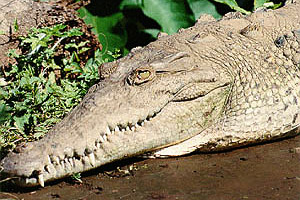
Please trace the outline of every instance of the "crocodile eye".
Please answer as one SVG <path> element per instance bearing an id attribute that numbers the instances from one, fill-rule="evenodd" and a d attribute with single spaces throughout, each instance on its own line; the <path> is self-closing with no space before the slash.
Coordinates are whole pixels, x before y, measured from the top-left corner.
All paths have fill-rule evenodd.
<path id="1" fill-rule="evenodd" d="M 133 85 L 139 85 L 143 83 L 147 82 L 153 79 L 155 75 L 154 74 L 153 70 L 150 68 L 138 68 L 132 74 L 131 73 L 127 79 L 128 84 Z"/>
<path id="2" fill-rule="evenodd" d="M 138 70 L 137 73 L 137 78 L 140 80 L 145 80 L 149 78 L 151 74 L 151 72 L 147 70 Z"/>

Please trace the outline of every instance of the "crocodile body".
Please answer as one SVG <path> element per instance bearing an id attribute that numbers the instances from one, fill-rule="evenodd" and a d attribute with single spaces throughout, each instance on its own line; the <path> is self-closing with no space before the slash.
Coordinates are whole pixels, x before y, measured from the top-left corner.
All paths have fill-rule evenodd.
<path id="1" fill-rule="evenodd" d="M 0 162 L 4 172 L 18 178 L 16 182 L 21 185 L 30 186 L 39 184 L 44 186 L 44 182 L 68 176 L 74 173 L 88 170 L 119 159 L 151 152 L 151 156 L 156 157 L 183 155 L 197 150 L 207 152 L 227 149 L 298 134 L 300 121 L 300 5 L 295 3 L 275 11 L 258 12 L 246 17 L 238 14 L 231 14 L 216 22 L 208 16 L 201 17 L 194 27 L 183 30 L 171 36 L 161 35 L 158 40 L 144 47 L 135 48 L 125 57 L 113 62 L 101 66 L 100 75 L 104 80 L 93 86 L 80 104 L 63 120 L 59 123 L 41 140 L 30 143 L 18 152 L 12 152 Z"/>

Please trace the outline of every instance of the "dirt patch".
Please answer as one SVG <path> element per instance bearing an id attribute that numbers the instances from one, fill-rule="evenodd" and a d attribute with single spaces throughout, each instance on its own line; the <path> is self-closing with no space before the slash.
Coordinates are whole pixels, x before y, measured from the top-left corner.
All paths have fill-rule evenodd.
<path id="1" fill-rule="evenodd" d="M 2 67 L 7 67 L 10 63 L 14 63 L 15 61 L 9 58 L 7 54 L 10 49 L 16 49 L 19 54 L 23 50 L 19 48 L 20 41 L 19 36 L 25 36 L 31 28 L 50 27 L 59 24 L 63 24 L 67 26 L 67 30 L 74 28 L 79 28 L 83 34 L 75 40 L 80 42 L 89 41 L 88 46 L 89 50 L 80 56 L 81 64 L 82 65 L 91 57 L 96 49 L 101 49 L 102 47 L 97 38 L 91 31 L 91 27 L 87 26 L 82 19 L 78 17 L 76 10 L 89 2 L 85 1 L 77 2 L 73 0 L 64 0 L 45 2 L 41 2 L 29 0 L 8 0 L 10 1 L 0 0 L 0 32 L 1 30 L 0 39 L 0 63 Z M 68 52 L 59 52 L 57 56 L 61 56 L 68 57 L 70 53 Z M 61 43 L 62 46 L 69 41 L 67 41 Z M 63 49 L 58 46 L 57 49 Z M 22 53 L 28 53 L 27 51 Z"/>
<path id="2" fill-rule="evenodd" d="M 27 190 L 6 185 L 1 188 L 10 194 L 2 194 L 0 198 L 27 199 L 67 199 L 99 199 L 103 200 L 116 199 L 158 199 L 162 200 L 185 199 L 193 200 L 216 199 L 298 199 L 300 198 L 300 136 L 294 138 L 267 144 L 239 149 L 233 151 L 213 154 L 196 154 L 184 157 L 164 159 L 128 160 L 121 163 L 120 168 L 120 162 L 102 167 L 86 174 L 82 179 L 83 183 L 77 183 L 69 179 L 53 183 L 43 188 L 34 188 Z"/>

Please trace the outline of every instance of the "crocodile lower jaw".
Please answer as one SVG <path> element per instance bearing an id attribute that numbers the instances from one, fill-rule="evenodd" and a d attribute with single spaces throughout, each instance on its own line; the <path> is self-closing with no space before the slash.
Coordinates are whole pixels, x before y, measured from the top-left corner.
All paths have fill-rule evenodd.
<path id="1" fill-rule="evenodd" d="M 21 176 L 12 178 L 17 185 L 28 187 L 39 185 L 43 187 L 46 182 L 60 178 L 66 177 L 79 172 L 87 171 L 107 163 L 110 162 L 110 158 L 103 158 L 103 150 L 105 145 L 109 142 L 112 137 L 118 137 L 121 135 L 139 134 L 138 131 L 142 129 L 146 125 L 160 112 L 160 110 L 151 114 L 150 114 L 139 120 L 135 124 L 127 123 L 120 123 L 115 126 L 115 129 L 108 125 L 105 133 L 99 135 L 98 139 L 94 143 L 94 149 L 86 149 L 83 155 L 79 155 L 74 152 L 73 151 L 72 156 L 66 156 L 62 159 L 58 156 L 51 155 L 47 155 L 48 162 L 44 165 L 43 170 L 39 171 L 34 171 L 31 176 L 27 177 Z"/>

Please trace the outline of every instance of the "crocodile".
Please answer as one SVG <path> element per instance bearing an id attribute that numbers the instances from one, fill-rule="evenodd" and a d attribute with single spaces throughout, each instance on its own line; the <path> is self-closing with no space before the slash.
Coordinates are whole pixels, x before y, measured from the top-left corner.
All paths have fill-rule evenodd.
<path id="1" fill-rule="evenodd" d="M 144 47 L 136 47 L 126 56 L 118 60 L 101 65 L 99 72 L 102 80 L 91 88 L 78 106 L 58 124 L 54 126 L 44 138 L 30 143 L 8 154 L 1 162 L 2 172 L 15 178 L 14 182 L 22 186 L 45 185 L 45 182 L 58 179 L 95 168 L 108 163 L 133 156 L 160 157 L 185 155 L 195 151 L 204 152 L 220 151 L 296 135 L 299 133 L 300 115 L 300 4 L 296 2 L 274 11 L 267 10 L 259 11 L 247 16 L 236 13 L 229 14 L 218 21 L 207 15 L 203 15 L 193 27 L 179 30 L 175 35 L 160 34 L 157 40 Z"/>

